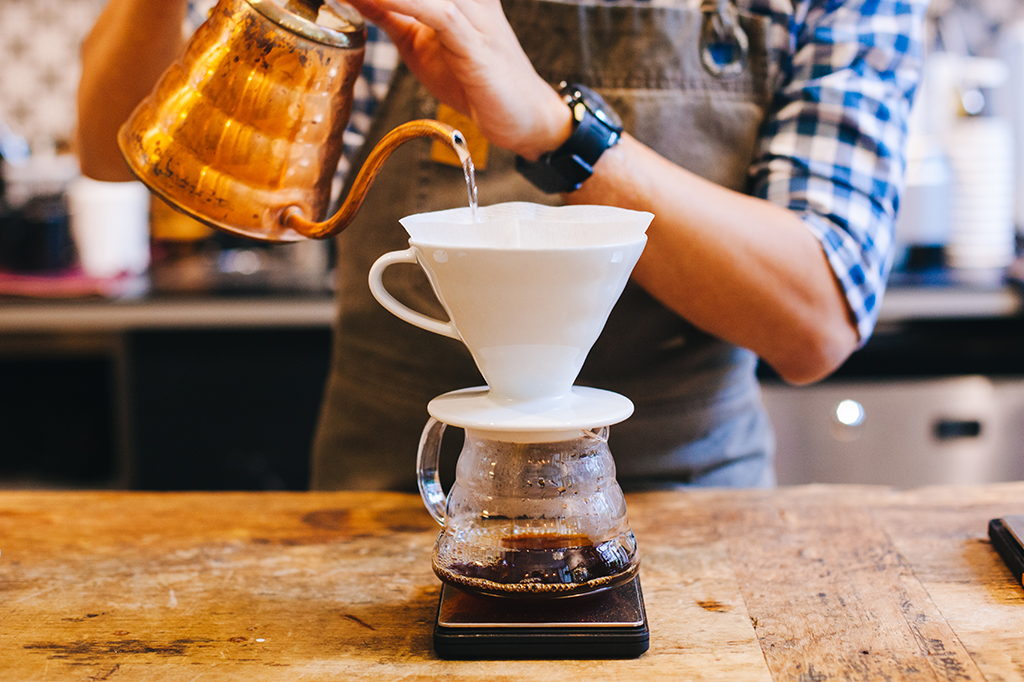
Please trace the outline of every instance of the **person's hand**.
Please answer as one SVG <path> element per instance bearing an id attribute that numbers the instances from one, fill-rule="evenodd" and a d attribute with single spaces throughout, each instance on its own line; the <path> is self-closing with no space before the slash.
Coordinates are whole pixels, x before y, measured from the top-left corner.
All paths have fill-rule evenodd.
<path id="1" fill-rule="evenodd" d="M 553 88 L 539 76 L 521 47 L 501 8 L 500 0 L 350 0 L 364 17 L 384 29 L 396 45 L 403 60 L 421 82 L 438 100 L 471 117 L 484 136 L 491 142 L 533 160 L 542 153 L 556 148 L 571 134 L 571 121 L 568 109 Z"/>

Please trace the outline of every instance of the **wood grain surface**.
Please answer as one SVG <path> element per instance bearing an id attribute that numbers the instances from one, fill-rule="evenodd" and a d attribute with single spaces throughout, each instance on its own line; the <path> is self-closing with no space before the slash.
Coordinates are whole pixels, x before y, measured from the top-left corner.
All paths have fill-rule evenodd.
<path id="1" fill-rule="evenodd" d="M 212 493 L 0 492 L 0 680 L 486 680 L 801 680 L 955 680 L 1024 681 L 1024 592 L 987 541 L 987 520 L 1024 511 L 1024 482 L 980 487 L 947 487 L 898 492 L 878 488 L 815 486 L 763 491 L 681 491 L 628 496 L 630 518 L 643 554 L 641 573 L 651 630 L 651 650 L 638 659 L 621 661 L 442 661 L 433 654 L 430 641 L 440 584 L 430 570 L 430 552 L 438 529 L 415 496 L 387 493 Z"/>

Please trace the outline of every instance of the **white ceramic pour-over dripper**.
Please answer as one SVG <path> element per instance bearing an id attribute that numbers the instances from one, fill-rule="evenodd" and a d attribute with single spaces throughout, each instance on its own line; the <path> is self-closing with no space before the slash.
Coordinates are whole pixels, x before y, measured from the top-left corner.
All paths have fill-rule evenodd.
<path id="1" fill-rule="evenodd" d="M 462 341 L 468 347 L 488 385 L 487 399 L 498 406 L 535 404 L 533 411 L 544 413 L 573 398 L 572 387 L 586 357 L 603 328 L 644 247 L 651 214 L 599 206 L 552 207 L 515 202 L 480 208 L 481 221 L 474 223 L 468 208 L 407 217 L 401 221 L 412 236 L 409 249 L 384 254 L 371 268 L 369 282 L 372 294 L 385 308 L 403 320 L 427 330 Z M 410 309 L 388 293 L 382 282 L 384 270 L 394 263 L 420 263 L 450 319 L 444 322 Z"/>

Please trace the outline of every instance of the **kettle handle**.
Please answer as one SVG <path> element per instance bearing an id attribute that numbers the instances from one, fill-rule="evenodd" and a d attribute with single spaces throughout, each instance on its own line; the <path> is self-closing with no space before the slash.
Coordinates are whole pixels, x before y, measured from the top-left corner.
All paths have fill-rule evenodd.
<path id="1" fill-rule="evenodd" d="M 445 523 L 446 501 L 447 496 L 441 486 L 438 465 L 442 440 L 446 424 L 431 417 L 428 421 L 421 436 L 417 456 L 417 481 L 422 500 L 431 516 L 443 527 Z"/>
<path id="2" fill-rule="evenodd" d="M 376 260 L 371 267 L 368 278 L 369 287 L 374 298 L 387 310 L 404 321 L 431 332 L 461 341 L 461 336 L 452 322 L 445 322 L 414 310 L 405 305 L 387 291 L 383 283 L 383 274 L 385 269 L 396 263 L 418 264 L 416 253 L 413 247 L 402 251 L 395 251 L 386 253 Z"/>

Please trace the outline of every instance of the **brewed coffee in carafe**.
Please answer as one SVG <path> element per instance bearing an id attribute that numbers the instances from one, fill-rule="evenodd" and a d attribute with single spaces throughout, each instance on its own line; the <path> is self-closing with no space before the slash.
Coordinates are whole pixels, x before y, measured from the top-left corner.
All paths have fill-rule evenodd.
<path id="1" fill-rule="evenodd" d="M 627 522 L 625 499 L 615 479 L 614 463 L 607 445 L 608 428 L 570 433 L 520 433 L 528 441 L 498 440 L 517 436 L 467 430 L 454 484 L 444 505 L 427 507 L 443 527 L 432 555 L 433 570 L 442 580 L 461 589 L 494 596 L 529 597 L 561 597 L 601 591 L 632 579 L 639 565 L 636 540 Z M 436 476 L 437 457 L 445 424 L 432 419 L 425 431 L 418 459 L 420 485 L 427 499 L 443 498 Z"/>

